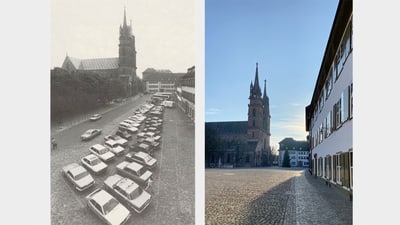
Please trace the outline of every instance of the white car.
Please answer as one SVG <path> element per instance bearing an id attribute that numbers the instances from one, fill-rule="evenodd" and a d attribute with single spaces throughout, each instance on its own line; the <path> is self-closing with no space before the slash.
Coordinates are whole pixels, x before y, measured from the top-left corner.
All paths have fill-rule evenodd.
<path id="1" fill-rule="evenodd" d="M 130 179 L 121 176 L 117 174 L 108 177 L 104 182 L 106 191 L 107 190 L 123 203 L 134 210 L 138 213 L 140 213 L 145 210 L 152 200 L 152 196 L 136 183 Z"/>
<path id="2" fill-rule="evenodd" d="M 117 172 L 124 176 L 128 177 L 135 181 L 136 181 L 141 184 L 147 184 L 148 180 L 152 178 L 152 172 L 148 170 L 142 165 L 138 163 L 134 162 L 122 161 L 124 162 L 122 162 L 116 166 Z"/>
<path id="3" fill-rule="evenodd" d="M 107 224 L 112 225 L 122 225 L 127 222 L 131 215 L 130 211 L 109 193 L 99 188 L 94 191 L 87 196 L 86 197 L 87 203 L 89 208 L 103 221 Z"/>
<path id="4" fill-rule="evenodd" d="M 104 137 L 105 141 L 112 140 L 119 144 L 120 146 L 125 147 L 128 145 L 128 140 L 125 139 L 117 135 L 108 135 Z"/>
<path id="5" fill-rule="evenodd" d="M 100 144 L 95 144 L 89 148 L 89 151 L 97 156 L 102 160 L 105 162 L 107 162 L 113 160 L 115 157 L 114 153 L 110 152 L 109 149 L 104 146 Z"/>
<path id="6" fill-rule="evenodd" d="M 103 117 L 99 114 L 94 114 L 94 115 L 90 117 L 90 121 L 95 121 L 100 119 Z"/>
<path id="7" fill-rule="evenodd" d="M 136 152 L 129 152 L 125 157 L 126 160 L 132 162 L 134 161 L 139 163 L 143 165 L 149 169 L 153 169 L 157 164 L 157 159 L 153 158 L 150 154 L 140 151 Z"/>
<path id="8" fill-rule="evenodd" d="M 127 119 L 122 122 L 124 122 L 128 124 L 133 127 L 136 127 L 137 128 L 141 126 L 141 124 L 139 122 L 128 119 Z"/>
<path id="9" fill-rule="evenodd" d="M 87 189 L 94 185 L 96 183 L 95 182 L 92 176 L 88 173 L 86 169 L 80 165 L 76 163 L 72 163 L 68 165 L 63 167 L 62 170 L 63 175 L 71 182 L 78 191 L 82 191 Z"/>
<path id="10" fill-rule="evenodd" d="M 83 166 L 95 174 L 99 174 L 105 172 L 107 169 L 107 164 L 100 160 L 99 157 L 93 154 L 90 154 L 80 159 Z"/>
<path id="11" fill-rule="evenodd" d="M 134 127 L 127 123 L 123 122 L 122 121 L 119 125 L 119 127 L 121 130 L 125 130 L 129 132 L 134 133 L 138 131 L 138 128 Z"/>
<path id="12" fill-rule="evenodd" d="M 105 148 L 106 147 L 117 156 L 119 156 L 123 154 L 125 150 L 122 146 L 120 146 L 116 141 L 109 139 L 111 140 L 107 140 L 104 144 Z"/>

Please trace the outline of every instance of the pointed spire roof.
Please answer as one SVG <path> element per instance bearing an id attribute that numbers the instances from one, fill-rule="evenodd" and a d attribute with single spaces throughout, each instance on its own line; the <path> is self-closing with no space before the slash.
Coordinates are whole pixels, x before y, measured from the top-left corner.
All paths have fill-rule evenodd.
<path id="1" fill-rule="evenodd" d="M 124 5 L 124 16 L 123 27 L 126 28 L 127 27 L 126 16 L 126 8 Z"/>
<path id="2" fill-rule="evenodd" d="M 258 63 L 256 63 L 256 70 L 255 77 L 254 88 L 254 92 L 253 92 L 256 96 L 260 96 L 261 98 L 261 91 L 259 83 L 258 74 Z"/>
<path id="3" fill-rule="evenodd" d="M 266 78 L 264 81 L 264 89 L 263 96 L 264 98 L 267 97 L 266 90 Z"/>

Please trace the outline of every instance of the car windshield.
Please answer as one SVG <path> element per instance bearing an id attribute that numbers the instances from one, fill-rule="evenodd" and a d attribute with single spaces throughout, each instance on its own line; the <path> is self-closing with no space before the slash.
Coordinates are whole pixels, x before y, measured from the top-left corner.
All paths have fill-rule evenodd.
<path id="1" fill-rule="evenodd" d="M 92 160 L 91 163 L 92 166 L 99 164 L 101 162 L 100 159 L 96 158 Z"/>
<path id="2" fill-rule="evenodd" d="M 132 200 L 135 199 L 140 196 L 143 191 L 139 186 L 138 188 L 137 188 L 133 191 L 130 193 L 129 193 L 127 197 Z"/>
<path id="3" fill-rule="evenodd" d="M 100 148 L 102 149 L 98 149 L 97 151 L 99 154 L 103 154 L 107 153 L 107 149 L 105 148 Z"/>
<path id="4" fill-rule="evenodd" d="M 106 203 L 105 204 L 103 208 L 104 208 L 104 213 L 107 214 L 110 212 L 119 204 L 117 200 L 113 198 L 112 198 Z"/>
<path id="5" fill-rule="evenodd" d="M 144 157 L 145 162 L 148 162 L 153 158 L 149 155 L 148 155 Z"/>
<path id="6" fill-rule="evenodd" d="M 88 172 L 86 171 L 84 171 L 80 173 L 75 176 L 75 180 L 79 180 L 83 178 L 88 175 Z"/>
<path id="7" fill-rule="evenodd" d="M 92 130 L 89 130 L 84 133 L 86 135 L 90 135 L 92 132 Z"/>

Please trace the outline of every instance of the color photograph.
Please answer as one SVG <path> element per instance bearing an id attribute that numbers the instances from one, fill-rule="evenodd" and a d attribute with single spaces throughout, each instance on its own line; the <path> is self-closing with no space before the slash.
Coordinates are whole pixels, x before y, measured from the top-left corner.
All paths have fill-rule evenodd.
<path id="1" fill-rule="evenodd" d="M 353 77 L 352 0 L 326 1 L 251 1 L 219 1 L 205 0 L 205 194 L 205 221 L 207 225 L 220 224 L 352 224 L 353 168 Z"/>

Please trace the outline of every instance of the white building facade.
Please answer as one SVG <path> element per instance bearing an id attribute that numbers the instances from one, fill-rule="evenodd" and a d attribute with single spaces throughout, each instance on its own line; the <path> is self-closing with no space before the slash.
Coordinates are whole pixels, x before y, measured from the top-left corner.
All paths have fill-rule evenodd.
<path id="1" fill-rule="evenodd" d="M 353 80 L 352 69 L 353 65 L 352 16 L 352 1 L 351 0 L 340 1 L 338 7 L 325 52 L 315 87 L 312 99 L 311 104 L 306 107 L 306 130 L 309 132 L 308 139 L 310 146 L 310 154 L 311 164 L 310 169 L 312 174 L 352 194 L 353 184 L 353 92 Z"/>
<path id="2" fill-rule="evenodd" d="M 309 145 L 307 141 L 297 141 L 292 138 L 286 138 L 279 142 L 279 147 L 278 166 L 282 166 L 284 159 L 285 152 L 288 151 L 290 160 L 290 166 L 293 167 L 309 167 L 309 155 L 308 157 L 309 151 Z"/>

